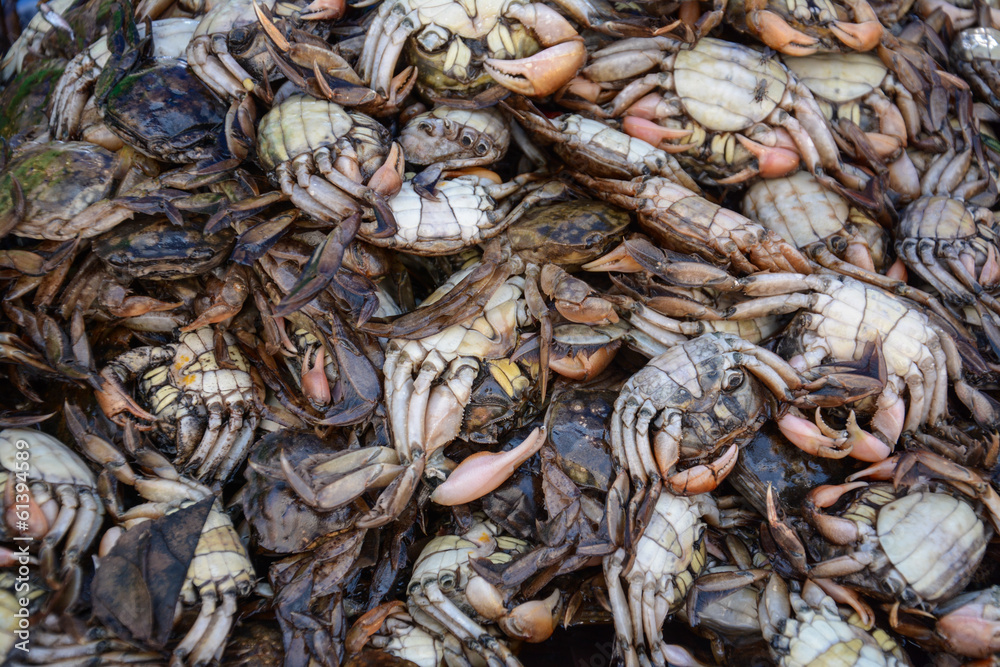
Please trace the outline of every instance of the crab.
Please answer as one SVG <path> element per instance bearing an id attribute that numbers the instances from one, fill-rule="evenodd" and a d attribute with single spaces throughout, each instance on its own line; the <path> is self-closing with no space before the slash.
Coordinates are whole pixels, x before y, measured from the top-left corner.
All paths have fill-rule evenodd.
<path id="1" fill-rule="evenodd" d="M 92 131 L 85 124 L 87 118 L 98 115 L 92 94 L 94 85 L 111 56 L 106 35 L 102 36 L 88 48 L 76 55 L 67 65 L 55 88 L 50 105 L 49 114 L 53 138 L 63 140 L 76 139 L 84 132 Z M 152 21 L 152 58 L 157 60 L 180 57 L 198 25 L 197 21 L 190 19 L 175 18 Z M 145 24 L 138 24 L 137 28 L 140 39 L 145 37 Z M 105 146 L 111 150 L 117 150 L 112 146 Z"/>
<path id="2" fill-rule="evenodd" d="M 829 578 L 874 597 L 906 606 L 931 608 L 954 597 L 967 586 L 985 554 L 988 531 L 972 501 L 981 501 L 987 520 L 995 527 L 1000 517 L 1000 495 L 979 474 L 931 452 L 911 449 L 849 476 L 846 484 L 816 487 L 806 497 L 803 514 L 815 532 L 806 538 L 819 562 L 807 563 L 799 534 L 789 522 L 780 520 L 772 493 L 768 496 L 768 520 L 776 541 L 795 569 L 817 580 Z M 844 494 L 857 491 L 847 507 L 836 515 L 825 514 L 823 509 L 833 506 Z M 866 479 L 893 480 L 892 484 L 861 481 Z"/>
<path id="3" fill-rule="evenodd" d="M 972 305 L 976 310 L 987 336 L 993 345 L 1000 347 L 1000 331 L 997 327 L 996 314 L 1000 314 L 1000 305 L 990 293 L 1000 285 L 1000 248 L 994 215 L 988 209 L 970 206 L 961 201 L 946 197 L 921 197 L 904 210 L 896 231 L 896 251 L 903 262 L 941 295 L 946 302 L 956 305 Z"/>
<path id="4" fill-rule="evenodd" d="M 226 365 L 216 355 L 216 333 L 209 327 L 180 334 L 176 343 L 160 347 L 139 347 L 119 355 L 102 370 L 103 388 L 98 394 L 99 403 L 109 418 L 122 426 L 134 417 L 143 420 L 146 428 L 156 427 L 176 444 L 178 464 L 193 472 L 196 478 L 227 479 L 244 458 L 260 420 L 260 413 L 264 397 L 263 385 L 257 372 L 248 362 L 229 333 L 222 333 L 222 349 L 229 355 Z M 126 393 L 122 383 L 139 375 L 139 393 L 155 412 L 149 413 L 139 407 Z"/>
<path id="5" fill-rule="evenodd" d="M 237 600 L 249 594 L 254 585 L 255 573 L 242 541 L 220 502 L 209 488 L 179 473 L 163 456 L 147 447 L 132 427 L 126 428 L 125 445 L 132 457 L 146 469 L 155 471 L 155 477 L 134 472 L 123 452 L 104 435 L 91 429 L 79 412 L 78 442 L 89 457 L 104 467 L 107 474 L 134 488 L 146 502 L 124 510 L 117 506 L 113 512 L 119 525 L 102 539 L 103 568 L 92 586 L 94 596 L 106 605 L 107 599 L 101 594 L 118 583 L 109 563 L 116 554 L 116 545 L 126 542 L 129 531 L 142 530 L 141 525 L 183 510 L 197 511 L 192 506 L 209 504 L 177 601 L 176 621 L 185 605 L 200 605 L 198 616 L 185 635 L 173 649 L 171 664 L 205 665 L 221 657 L 236 613 Z M 103 621 L 120 618 L 118 609 L 109 609 L 103 605 L 96 612 Z"/>
<path id="6" fill-rule="evenodd" d="M 597 84 L 628 81 L 610 104 L 606 113 L 613 117 L 623 117 L 622 131 L 672 153 L 683 153 L 699 146 L 675 142 L 727 131 L 757 157 L 757 166 L 748 166 L 735 177 L 743 180 L 758 173 L 774 178 L 796 169 L 800 157 L 811 173 L 828 181 L 827 171 L 856 191 L 863 190 L 868 178 L 843 163 L 830 126 L 809 89 L 802 85 L 790 70 L 744 45 L 712 38 L 702 38 L 690 49 L 677 40 L 661 37 L 624 40 L 593 53 L 582 75 Z M 794 153 L 782 147 L 784 136 L 794 142 Z M 719 67 L 728 73 L 723 81 L 716 77 Z M 718 82 L 715 86 L 705 86 L 706 79 Z"/>
<path id="7" fill-rule="evenodd" d="M 728 333 L 709 333 L 674 346 L 651 360 L 625 383 L 616 402 L 610 428 L 611 450 L 621 469 L 628 471 L 637 493 L 633 506 L 648 493 L 654 498 L 662 488 L 676 494 L 694 495 L 711 491 L 732 471 L 738 455 L 738 441 L 748 433 L 754 433 L 767 417 L 769 396 L 781 401 L 792 401 L 792 389 L 799 389 L 803 384 L 800 376 L 789 364 L 772 353 Z M 650 443 L 650 425 L 659 429 Z M 761 382 L 769 391 L 761 391 Z"/>
<path id="8" fill-rule="evenodd" d="M 6 529 L 19 535 L 42 540 L 39 555 L 45 576 L 60 590 L 59 600 L 52 603 L 56 609 L 66 609 L 74 605 L 82 583 L 80 565 L 100 533 L 105 512 L 97 490 L 97 480 L 84 461 L 60 441 L 41 431 L 18 428 L 0 430 L 0 463 L 3 467 L 3 504 Z M 56 553 L 62 544 L 61 556 Z"/>
<path id="9" fill-rule="evenodd" d="M 614 619 L 616 634 L 616 653 L 622 657 L 626 667 L 653 664 L 662 667 L 668 664 L 699 664 L 685 648 L 664 643 L 663 628 L 667 616 L 682 607 L 693 581 L 706 565 L 707 555 L 704 537 L 707 524 L 731 527 L 745 521 L 749 515 L 735 508 L 721 509 L 714 497 L 707 494 L 684 496 L 664 491 L 650 503 L 645 523 L 628 538 L 631 550 L 626 550 L 624 536 L 618 535 L 619 548 L 603 560 L 608 599 Z M 608 517 L 609 527 L 613 535 L 617 532 L 613 526 L 624 529 L 624 517 Z M 623 579 L 628 584 L 627 593 L 622 584 Z M 610 516 L 610 497 L 617 492 L 613 488 L 609 496 Z"/>
<path id="10" fill-rule="evenodd" d="M 379 123 L 365 115 L 347 110 L 337 104 L 294 94 L 278 103 L 261 119 L 257 129 L 258 140 L 257 151 L 259 161 L 272 180 L 297 208 L 324 223 L 338 225 L 328 238 L 323 274 L 325 280 L 316 284 L 313 289 L 318 292 L 332 279 L 340 265 L 344 250 L 360 228 L 362 237 L 373 239 L 393 235 L 396 231 L 395 221 L 386 200 L 402 188 L 402 154 L 398 144 L 391 142 L 387 130 Z M 362 226 L 360 201 L 374 209 L 376 224 Z M 240 202 L 242 208 L 259 208 L 262 201 L 274 201 L 270 194 Z M 275 313 L 281 315 L 291 311 L 280 306 Z"/>
<path id="11" fill-rule="evenodd" d="M 889 237 L 879 224 L 839 195 L 827 189 L 808 172 L 800 171 L 788 177 L 762 180 L 750 186 L 743 197 L 742 208 L 744 215 L 787 240 L 823 266 L 837 270 L 847 263 L 870 272 L 881 272 L 887 268 Z"/>
<path id="12" fill-rule="evenodd" d="M 866 0 L 821 0 L 817 1 L 799 0 L 784 2 L 761 0 L 715 0 L 713 13 L 719 17 L 710 17 L 709 21 L 716 24 L 724 13 L 727 23 L 754 36 L 771 48 L 786 55 L 805 56 L 820 51 L 844 52 L 863 52 L 872 50 L 879 45 L 884 29 L 875 12 Z"/>
<path id="13" fill-rule="evenodd" d="M 997 66 L 1000 61 L 1000 30 L 988 26 L 968 28 L 959 33 L 951 43 L 950 58 L 952 65 L 972 89 L 975 94 L 989 104 L 996 112 L 1000 113 L 1000 80 L 997 76 Z"/>
<path id="14" fill-rule="evenodd" d="M 910 199 L 917 196 L 919 185 L 906 176 L 912 172 L 904 151 L 909 141 L 916 140 L 922 126 L 920 114 L 912 94 L 897 81 L 893 73 L 874 55 L 863 53 L 817 54 L 812 56 L 783 58 L 784 65 L 795 74 L 801 84 L 813 93 L 820 108 L 845 142 L 854 144 L 858 153 L 887 163 L 893 189 Z M 857 130 L 863 131 L 863 140 Z"/>
<path id="15" fill-rule="evenodd" d="M 389 97 L 390 81 L 398 59 L 405 48 L 409 49 L 410 62 L 417 66 L 417 87 L 430 96 L 442 96 L 454 92 L 477 93 L 495 82 L 512 91 L 531 96 L 543 97 L 552 94 L 573 77 L 586 60 L 586 50 L 582 39 L 568 21 L 547 5 L 519 0 L 478 0 L 468 5 L 450 0 L 396 0 L 383 3 L 367 35 L 358 66 L 363 80 L 384 97 Z M 585 3 L 566 1 L 562 6 L 580 15 Z"/>
<path id="16" fill-rule="evenodd" d="M 526 542 L 502 534 L 492 522 L 479 520 L 463 535 L 447 535 L 435 538 L 426 545 L 415 563 L 407 591 L 407 611 L 418 624 L 438 633 L 442 630 L 460 639 L 463 645 L 487 658 L 512 667 L 520 664 L 503 642 L 490 634 L 480 623 L 494 621 L 511 637 L 534 642 L 544 641 L 555 630 L 555 620 L 561 607 L 561 596 L 557 590 L 546 599 L 525 602 L 509 610 L 506 606 L 513 592 L 503 593 L 476 573 L 470 562 L 475 557 L 484 558 L 495 564 L 504 563 L 525 552 L 529 546 Z"/>
<path id="17" fill-rule="evenodd" d="M 550 119 L 522 105 L 507 106 L 528 132 L 548 144 L 552 144 L 554 152 L 567 164 L 583 168 L 587 173 L 597 177 L 625 179 L 651 175 L 661 176 L 695 192 L 699 192 L 700 188 L 673 156 L 640 139 L 633 138 L 602 121 L 595 120 L 576 114 L 566 114 Z"/>
<path id="18" fill-rule="evenodd" d="M 156 212 L 169 200 L 182 207 L 187 193 L 159 188 L 155 180 L 140 180 L 137 168 L 116 185 L 114 175 L 120 165 L 116 155 L 99 146 L 83 142 L 49 142 L 28 147 L 14 157 L 0 174 L 0 232 L 30 238 L 63 241 L 96 236 L 133 217 L 136 212 Z"/>
<path id="19" fill-rule="evenodd" d="M 739 275 L 759 271 L 792 270 L 811 273 L 814 266 L 799 250 L 776 233 L 734 212 L 724 208 L 663 177 L 652 176 L 628 181 L 593 178 L 581 172 L 572 172 L 574 178 L 608 202 L 637 212 L 640 225 L 664 248 L 677 252 L 693 253 L 716 265 L 729 266 Z M 638 271 L 644 258 L 629 253 L 632 246 L 624 245 L 613 252 L 585 265 L 586 270 L 621 270 Z"/>
<path id="20" fill-rule="evenodd" d="M 918 433 L 922 424 L 965 443 L 968 439 L 947 424 L 947 391 L 950 382 L 963 405 L 969 408 L 976 422 L 989 434 L 996 428 L 998 413 L 995 401 L 968 383 L 964 366 L 985 369 L 983 359 L 959 354 L 955 336 L 919 309 L 917 304 L 846 276 L 772 273 L 747 276 L 728 284 L 715 278 L 714 287 L 756 298 L 731 307 L 721 319 L 736 320 L 802 312 L 789 326 L 793 335 L 785 337 L 778 349 L 788 359 L 791 366 L 811 380 L 831 374 L 831 367 L 823 364 L 871 367 L 860 375 L 833 370 L 832 376 L 850 386 L 851 401 L 877 394 L 871 425 L 874 434 L 860 428 L 852 412 L 844 431 L 835 431 L 817 418 L 816 424 L 797 415 L 795 408 L 777 422 L 791 442 L 815 455 L 837 458 L 849 455 L 871 463 L 888 457 L 902 432 Z M 697 319 L 714 320 L 719 313 L 692 314 Z M 904 389 L 909 393 L 909 408 L 903 400 Z M 882 351 L 874 355 L 873 346 L 879 346 Z M 871 381 L 862 379 L 866 372 L 872 376 Z"/>
<path id="21" fill-rule="evenodd" d="M 267 101 L 270 99 L 270 90 L 266 85 L 262 86 L 233 56 L 230 50 L 230 36 L 244 27 L 256 22 L 260 9 L 256 0 L 228 0 L 217 4 L 203 15 L 186 49 L 185 56 L 195 74 L 222 99 L 240 99 L 249 91 Z M 276 0 L 265 1 L 261 5 L 282 15 L 309 21 L 322 21 L 340 18 L 345 8 L 344 2 L 337 0 L 316 0 L 304 7 Z"/>
<path id="22" fill-rule="evenodd" d="M 468 110 L 449 106 L 437 106 L 433 110 L 418 114 L 409 119 L 400 132 L 400 142 L 409 163 L 429 166 L 413 179 L 415 185 L 431 190 L 444 170 L 488 165 L 498 161 L 506 154 L 510 142 L 511 134 L 507 121 L 499 112 L 493 109 Z"/>

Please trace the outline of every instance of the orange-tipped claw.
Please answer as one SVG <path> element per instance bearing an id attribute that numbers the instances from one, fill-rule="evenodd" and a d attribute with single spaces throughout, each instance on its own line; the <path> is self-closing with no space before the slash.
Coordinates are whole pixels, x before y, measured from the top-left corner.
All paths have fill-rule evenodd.
<path id="1" fill-rule="evenodd" d="M 861 461 L 873 463 L 883 460 L 891 454 L 891 448 L 880 439 L 857 426 L 855 414 L 852 410 L 845 425 L 849 436 L 846 444 L 850 449 L 850 456 Z"/>
<path id="2" fill-rule="evenodd" d="M 576 355 L 563 357 L 550 356 L 548 365 L 551 370 L 563 376 L 571 379 L 583 381 L 595 377 L 608 367 L 616 354 L 617 348 L 602 347 L 589 354 L 583 351 L 579 351 Z"/>
<path id="3" fill-rule="evenodd" d="M 331 392 L 329 382 L 325 372 L 325 348 L 321 344 L 316 351 L 313 364 L 309 367 L 309 361 L 307 357 L 303 359 L 301 381 L 302 390 L 307 399 L 318 405 L 328 405 L 331 400 Z"/>
<path id="4" fill-rule="evenodd" d="M 750 152 L 757 158 L 760 175 L 765 178 L 778 178 L 786 175 L 797 169 L 800 161 L 798 153 L 794 150 L 780 146 L 770 147 L 756 142 L 740 134 L 735 134 L 737 140 Z"/>
<path id="5" fill-rule="evenodd" d="M 401 189 L 403 183 L 405 162 L 402 150 L 398 143 L 394 142 L 384 162 L 375 172 L 369 180 L 368 187 L 382 195 L 388 198 L 395 196 Z"/>
<path id="6" fill-rule="evenodd" d="M 862 23 L 854 23 L 835 21 L 831 27 L 831 30 L 841 42 L 855 51 L 862 52 L 868 51 L 879 45 L 884 29 L 877 19 L 873 21 L 866 21 Z"/>
<path id="7" fill-rule="evenodd" d="M 536 453 L 546 441 L 546 432 L 544 426 L 535 429 L 520 445 L 509 451 L 496 453 L 478 452 L 468 457 L 452 471 L 447 480 L 437 488 L 431 496 L 431 500 L 439 504 L 449 506 L 467 503 L 482 497 L 502 485 L 522 463 Z"/>
<path id="8" fill-rule="evenodd" d="M 94 392 L 100 406 L 108 418 L 122 427 L 128 420 L 121 415 L 127 414 L 150 423 L 145 426 L 139 426 L 140 430 L 148 430 L 152 428 L 152 423 L 156 422 L 156 416 L 149 413 L 142 409 L 125 391 L 117 377 L 108 377 L 114 374 L 107 370 L 101 373 L 102 383 L 101 389 Z"/>
<path id="9" fill-rule="evenodd" d="M 817 50 L 814 45 L 818 43 L 818 40 L 795 29 L 782 18 L 771 11 L 753 11 L 748 13 L 746 19 L 747 23 L 757 34 L 760 39 L 770 47 L 786 55 L 799 56 L 813 55 Z"/>
<path id="10" fill-rule="evenodd" d="M 499 84 L 517 93 L 532 97 L 543 97 L 555 93 L 575 76 L 586 61 L 587 53 L 582 39 L 576 39 L 555 45 L 527 58 L 511 60 L 487 59 L 484 63 L 484 68 Z"/>
<path id="11" fill-rule="evenodd" d="M 346 4 L 344 0 L 314 0 L 309 4 L 303 10 L 302 18 L 309 20 L 335 20 L 340 18 L 344 13 L 346 8 Z"/>
<path id="12" fill-rule="evenodd" d="M 361 652 L 371 636 L 377 633 L 379 629 L 387 618 L 398 613 L 406 613 L 406 606 L 402 601 L 394 600 L 380 605 L 359 617 L 348 632 L 344 646 L 348 655 L 353 655 Z"/>
<path id="13" fill-rule="evenodd" d="M 842 458 L 850 454 L 850 448 L 848 444 L 848 433 L 843 433 L 838 439 L 824 433 L 816 423 L 791 414 L 786 414 L 778 420 L 778 426 L 784 436 L 793 444 L 809 454 L 826 458 Z"/>
<path id="14" fill-rule="evenodd" d="M 623 242 L 612 251 L 586 264 L 582 265 L 582 269 L 586 271 L 599 272 L 611 272 L 634 273 L 643 271 L 642 267 L 631 255 Z"/>
<path id="15" fill-rule="evenodd" d="M 738 458 L 738 447 L 734 442 L 717 460 L 710 464 L 696 466 L 668 478 L 665 483 L 673 493 L 681 495 L 693 495 L 710 492 L 716 488 L 734 468 Z"/>
<path id="16" fill-rule="evenodd" d="M 628 115 L 624 118 L 622 124 L 622 131 L 630 136 L 644 141 L 654 146 L 661 148 L 667 152 L 674 153 L 684 152 L 690 149 L 690 145 L 682 144 L 678 145 L 670 144 L 663 146 L 661 142 L 683 139 L 691 135 L 693 131 L 687 130 L 663 127 L 651 121 L 641 117 Z"/>

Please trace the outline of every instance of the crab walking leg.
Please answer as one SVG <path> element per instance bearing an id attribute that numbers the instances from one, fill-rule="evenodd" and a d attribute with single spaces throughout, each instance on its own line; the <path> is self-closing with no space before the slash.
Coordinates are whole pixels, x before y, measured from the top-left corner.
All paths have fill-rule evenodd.
<path id="1" fill-rule="evenodd" d="M 452 362 L 444 382 L 432 388 L 427 404 L 427 423 L 425 427 L 425 436 L 426 450 L 429 454 L 450 443 L 458 436 L 464 417 L 464 409 L 471 399 L 473 384 L 478 373 L 479 364 L 473 359 L 461 357 Z"/>
<path id="2" fill-rule="evenodd" d="M 439 352 L 432 350 L 423 361 L 417 376 L 413 383 L 413 391 L 408 401 L 406 429 L 407 447 L 409 452 L 422 452 L 426 450 L 425 441 L 425 435 L 427 412 L 427 406 L 432 383 L 445 369 L 446 363 Z"/>
<path id="3" fill-rule="evenodd" d="M 215 612 L 208 627 L 203 635 L 195 645 L 190 657 L 190 662 L 194 665 L 206 665 L 220 658 L 225 649 L 229 633 L 236 610 L 236 596 L 232 594 L 223 594 L 222 599 L 223 604 Z"/>
<path id="4" fill-rule="evenodd" d="M 60 508 L 57 516 L 43 540 L 42 546 L 43 550 L 54 550 L 75 521 L 77 517 L 77 510 L 79 506 L 79 498 L 72 486 L 60 486 L 57 490 Z"/>
<path id="5" fill-rule="evenodd" d="M 183 639 L 174 650 L 171 657 L 171 667 L 183 667 L 185 660 L 202 638 L 210 626 L 214 617 L 218 601 L 214 586 L 209 585 L 202 588 L 199 592 L 201 600 L 201 607 L 197 618 Z"/>
<path id="6" fill-rule="evenodd" d="M 222 460 L 231 453 L 233 446 L 242 433 L 243 427 L 244 407 L 242 403 L 235 403 L 230 409 L 225 431 L 198 467 L 196 475 L 199 479 L 215 470 Z"/>
<path id="7" fill-rule="evenodd" d="M 626 667 L 640 667 L 635 649 L 635 642 L 628 601 L 621 582 L 623 563 L 629 558 L 624 549 L 618 549 L 615 553 L 604 558 L 603 565 L 608 596 L 614 620 L 618 650 L 622 652 Z"/>
<path id="8" fill-rule="evenodd" d="M 228 478 L 236 467 L 244 460 L 246 454 L 253 442 L 253 438 L 260 420 L 256 415 L 252 415 L 244 425 L 239 434 L 229 453 L 224 455 L 223 463 L 215 476 L 217 479 L 224 480 Z"/>
<path id="9" fill-rule="evenodd" d="M 100 531 L 104 510 L 103 504 L 90 492 L 83 492 L 78 495 L 80 507 L 77 516 L 67 537 L 64 552 L 64 562 L 68 564 L 74 564 L 78 562 L 80 553 L 91 545 Z"/>
<path id="10" fill-rule="evenodd" d="M 208 410 L 208 422 L 200 442 L 190 455 L 178 461 L 192 469 L 200 464 L 216 444 L 222 431 L 223 417 L 222 413 L 223 407 L 220 402 L 215 401 L 206 406 Z"/>
<path id="11" fill-rule="evenodd" d="M 520 663 L 503 644 L 495 639 L 481 626 L 471 619 L 449 599 L 445 596 L 436 583 L 432 583 L 426 586 L 424 593 L 413 595 L 420 609 L 442 624 L 450 632 L 461 639 L 464 643 L 482 647 L 495 655 L 487 659 L 489 664 L 510 667 L 520 667 Z"/>

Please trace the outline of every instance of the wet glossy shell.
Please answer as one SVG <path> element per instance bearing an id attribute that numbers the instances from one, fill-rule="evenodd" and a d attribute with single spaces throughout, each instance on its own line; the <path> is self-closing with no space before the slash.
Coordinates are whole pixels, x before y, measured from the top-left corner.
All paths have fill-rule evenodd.
<path id="1" fill-rule="evenodd" d="M 689 115 L 708 129 L 719 131 L 739 131 L 765 119 L 778 105 L 784 94 L 788 78 L 786 71 L 772 59 L 764 59 L 760 53 L 738 44 L 711 38 L 702 38 L 693 49 L 677 53 L 673 74 L 675 89 Z"/>
<path id="2" fill-rule="evenodd" d="M 92 488 L 96 487 L 96 478 L 81 458 L 58 440 L 47 434 L 37 430 L 12 428 L 0 431 L 0 464 L 7 470 L 13 472 L 23 470 L 23 462 L 17 458 L 18 452 L 26 452 L 28 456 L 28 479 L 33 480 L 40 480 L 53 484 L 68 484 Z M 27 446 L 18 447 L 18 441 L 26 442 Z"/>
<path id="3" fill-rule="evenodd" d="M 131 279 L 142 278 L 153 280 L 172 280 L 200 274 L 215 268 L 226 259 L 234 241 L 234 235 L 231 230 L 225 229 L 214 235 L 205 235 L 196 229 L 177 226 L 166 220 L 160 220 L 150 224 L 144 220 L 122 224 L 93 244 L 93 251 L 119 276 Z"/>
<path id="4" fill-rule="evenodd" d="M 743 200 L 743 211 L 745 215 L 778 234 L 797 247 L 801 248 L 843 231 L 850 210 L 846 200 L 824 187 L 807 171 L 798 171 L 792 177 L 761 180 L 750 187 Z"/>
<path id="5" fill-rule="evenodd" d="M 623 210 L 606 203 L 589 200 L 576 200 L 533 208 L 508 229 L 507 235 L 513 250 L 526 260 L 540 265 L 547 262 L 554 263 L 571 270 L 602 255 L 610 245 L 620 239 L 630 221 L 630 215 Z"/>
<path id="6" fill-rule="evenodd" d="M 975 27 L 963 31 L 956 37 L 951 46 L 951 58 L 958 60 L 973 61 L 978 60 L 996 63 L 1000 61 L 1000 31 L 990 27 Z"/>
<path id="7" fill-rule="evenodd" d="M 0 177 L 0 215 L 13 210 L 11 175 L 17 179 L 22 189 L 26 206 L 25 219 L 17 228 L 15 234 L 32 238 L 43 238 L 40 232 L 51 223 L 70 220 L 93 204 L 107 197 L 111 193 L 115 155 L 106 149 L 85 142 L 49 142 L 29 149 L 14 158 Z"/>
<path id="8" fill-rule="evenodd" d="M 824 53 L 801 57 L 783 57 L 784 63 L 800 82 L 808 88 L 814 95 L 835 103 L 847 102 L 868 94 L 881 85 L 888 71 L 879 59 L 869 53 Z"/>
<path id="9" fill-rule="evenodd" d="M 169 162 L 187 163 L 211 156 L 216 149 L 224 129 L 227 106 L 193 75 L 183 60 L 165 59 L 150 67 L 126 76 L 111 89 L 102 112 L 107 126 L 125 142 L 145 155 Z M 160 109 L 161 113 L 150 113 L 150 109 Z"/>
<path id="10" fill-rule="evenodd" d="M 912 203 L 904 212 L 897 228 L 896 236 L 899 241 L 905 238 L 927 238 L 944 240 L 970 238 L 977 235 L 977 223 L 962 201 L 940 196 L 921 198 Z"/>
<path id="11" fill-rule="evenodd" d="M 608 444 L 610 440 L 607 424 L 613 410 L 617 392 L 612 390 L 590 390 L 579 388 L 569 388 L 553 399 L 546 416 L 546 424 L 549 435 L 549 442 L 555 451 L 557 464 L 577 484 L 606 492 L 614 476 L 613 462 Z"/>
<path id="12" fill-rule="evenodd" d="M 388 151 L 390 140 L 388 131 L 376 121 L 362 114 L 346 111 L 337 104 L 304 96 L 292 96 L 270 110 L 261 120 L 258 127 L 258 157 L 263 168 L 271 173 L 277 165 L 304 154 L 309 154 L 320 148 L 326 147 L 333 148 L 337 141 L 349 135 L 357 151 L 363 175 L 367 179 L 381 163 Z"/>
<path id="13" fill-rule="evenodd" d="M 946 494 L 928 493 L 911 493 L 883 507 L 879 512 L 876 525 L 880 545 L 894 566 L 923 601 L 931 602 L 948 599 L 962 590 L 969 581 L 983 557 L 986 547 L 985 527 L 968 503 Z"/>

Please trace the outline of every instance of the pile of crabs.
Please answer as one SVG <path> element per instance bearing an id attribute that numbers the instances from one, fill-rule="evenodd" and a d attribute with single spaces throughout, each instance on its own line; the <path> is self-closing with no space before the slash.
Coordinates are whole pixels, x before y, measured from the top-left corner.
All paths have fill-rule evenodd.
<path id="1" fill-rule="evenodd" d="M 1000 662 L 1000 221 L 1000 10 L 985 0 L 681 0 L 359 0 L 48 0 L 23 28 L 6 2 L 0 29 L 0 293 L 0 653 L 9 665 L 605 665 L 950 665 Z M 544 642 L 593 646 L 598 636 L 613 638 L 611 651 L 582 658 Z"/>

